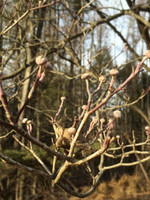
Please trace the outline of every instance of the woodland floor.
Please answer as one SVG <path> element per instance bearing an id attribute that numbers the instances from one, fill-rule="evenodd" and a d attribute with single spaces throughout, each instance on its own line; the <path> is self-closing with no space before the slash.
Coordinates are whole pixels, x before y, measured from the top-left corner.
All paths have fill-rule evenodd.
<path id="1" fill-rule="evenodd" d="M 145 178 L 142 178 L 144 177 L 137 173 L 133 175 L 123 175 L 118 181 L 114 179 L 110 180 L 111 181 L 101 183 L 97 189 L 93 194 L 88 197 L 84 198 L 84 200 L 149 200 L 150 198 L 150 183 L 147 182 Z M 69 200 L 81 200 L 80 198 L 74 197 L 70 197 Z M 84 187 L 83 189 L 82 187 L 82 191 L 86 191 L 88 187 Z M 64 197 L 64 200 L 68 200 L 69 199 Z"/>

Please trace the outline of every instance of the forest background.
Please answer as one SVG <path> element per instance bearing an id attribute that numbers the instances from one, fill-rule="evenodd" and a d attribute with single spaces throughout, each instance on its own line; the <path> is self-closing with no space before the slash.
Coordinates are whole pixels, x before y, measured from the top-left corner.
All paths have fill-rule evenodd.
<path id="1" fill-rule="evenodd" d="M 0 93 L 1 97 L 0 116 L 0 200 L 32 200 L 57 199 L 60 191 L 61 199 L 67 199 L 68 194 L 82 198 L 92 194 L 100 183 L 113 178 L 117 180 L 124 174 L 139 173 L 147 185 L 150 181 L 149 135 L 150 117 L 150 97 L 149 92 L 150 86 L 150 66 L 149 59 L 144 60 L 143 67 L 130 82 L 121 88 L 121 92 L 111 96 L 117 87 L 123 83 L 132 74 L 145 55 L 145 51 L 150 48 L 150 2 L 146 0 L 69 0 L 46 1 L 28 0 L 1 0 L 0 5 Z M 63 146 L 62 141 L 56 143 L 57 136 L 55 126 L 68 128 L 80 122 L 83 105 L 88 105 L 92 91 L 96 91 L 92 100 L 91 107 L 97 106 L 101 100 L 106 98 L 104 105 L 95 110 L 87 120 L 87 124 L 83 128 L 85 138 L 89 137 L 89 141 L 92 141 L 92 150 L 81 148 L 82 156 L 80 150 L 76 153 L 77 158 L 86 157 L 102 146 L 105 150 L 88 162 L 82 162 L 86 165 L 76 164 L 74 169 L 70 167 L 63 177 L 61 171 L 61 165 L 66 166 L 62 160 L 70 162 L 67 148 Z M 50 62 L 41 73 L 37 57 L 41 55 Z M 109 121 L 113 116 L 114 110 L 121 111 L 114 124 Z M 81 188 L 93 184 L 91 191 L 80 195 Z M 113 83 L 109 71 L 116 68 L 118 74 Z M 123 145 L 129 145 L 127 151 L 132 153 L 125 154 Z M 120 157 L 114 160 L 117 151 L 122 152 Z M 105 131 L 99 131 L 102 123 L 106 126 Z M 103 154 L 109 147 L 111 151 L 111 156 L 107 153 Z M 107 78 L 106 82 L 99 79 L 103 76 Z M 99 81 L 105 85 L 100 90 Z M 72 190 L 66 188 L 65 184 L 69 184 Z M 107 94 L 109 90 L 111 94 L 107 100 Z M 138 148 L 135 153 L 136 143 Z M 62 183 L 58 184 L 61 179 L 62 175 Z M 106 119 L 103 123 L 100 119 Z M 96 138 L 103 134 L 102 138 Z M 68 193 L 62 193 L 62 189 Z M 113 125 L 110 130 L 109 124 Z M 52 167 L 52 174 L 49 172 Z M 86 155 L 84 151 L 89 151 Z"/>

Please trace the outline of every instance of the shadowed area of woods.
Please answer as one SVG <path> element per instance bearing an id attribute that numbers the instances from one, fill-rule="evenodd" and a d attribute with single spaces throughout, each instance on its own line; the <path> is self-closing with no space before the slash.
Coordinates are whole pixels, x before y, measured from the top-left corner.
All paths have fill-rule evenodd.
<path id="1" fill-rule="evenodd" d="M 86 198 L 83 199 L 86 200 L 149 200 L 150 198 L 150 184 L 146 182 L 146 181 L 140 173 L 136 173 L 132 175 L 128 175 L 124 174 L 119 180 L 117 180 L 113 178 L 112 180 L 105 182 L 105 181 L 101 183 L 95 192 L 90 196 Z M 78 200 L 81 198 L 72 197 L 68 199 L 71 200 Z M 82 187 L 83 191 L 86 190 L 86 187 Z"/>

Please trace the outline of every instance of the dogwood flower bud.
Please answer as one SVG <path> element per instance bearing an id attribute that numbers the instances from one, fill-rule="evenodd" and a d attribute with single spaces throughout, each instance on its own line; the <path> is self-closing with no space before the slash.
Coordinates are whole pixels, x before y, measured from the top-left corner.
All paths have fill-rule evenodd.
<path id="1" fill-rule="evenodd" d="M 120 73 L 119 72 L 117 69 L 111 69 L 109 73 L 111 76 L 115 76 Z"/>
<path id="2" fill-rule="evenodd" d="M 22 123 L 26 124 L 28 120 L 28 118 L 24 118 L 22 121 Z"/>
<path id="3" fill-rule="evenodd" d="M 100 120 L 101 123 L 104 123 L 105 121 L 104 117 L 103 119 L 102 117 Z"/>
<path id="4" fill-rule="evenodd" d="M 45 56 L 41 55 L 35 58 L 37 59 L 35 61 L 37 65 L 45 65 L 48 61 L 48 60 Z"/>
<path id="5" fill-rule="evenodd" d="M 83 105 L 82 108 L 84 110 L 86 110 L 87 106 L 88 105 Z"/>
<path id="6" fill-rule="evenodd" d="M 117 110 L 116 109 L 113 113 L 114 117 L 117 118 L 121 118 L 121 111 Z"/>
<path id="7" fill-rule="evenodd" d="M 81 77 L 81 79 L 87 79 L 91 76 L 87 73 L 84 73 Z"/>
<path id="8" fill-rule="evenodd" d="M 146 50 L 145 55 L 147 58 L 150 58 L 150 50 Z"/>
<path id="9" fill-rule="evenodd" d="M 106 76 L 103 76 L 103 75 L 99 77 L 99 81 L 105 83 L 106 81 Z"/>
<path id="10" fill-rule="evenodd" d="M 150 134 L 150 126 L 145 126 L 146 135 L 149 136 Z"/>
<path id="11" fill-rule="evenodd" d="M 150 130 L 150 127 L 149 126 L 145 126 L 145 130 L 147 131 Z"/>
<path id="12" fill-rule="evenodd" d="M 70 127 L 69 129 L 68 127 L 68 133 L 72 135 L 73 134 L 75 134 L 76 130 L 74 127 Z"/>
<path id="13" fill-rule="evenodd" d="M 62 96 L 61 99 L 61 101 L 63 101 L 67 98 L 63 96 Z"/>
<path id="14" fill-rule="evenodd" d="M 113 119 L 109 119 L 108 122 L 110 125 L 113 121 Z"/>

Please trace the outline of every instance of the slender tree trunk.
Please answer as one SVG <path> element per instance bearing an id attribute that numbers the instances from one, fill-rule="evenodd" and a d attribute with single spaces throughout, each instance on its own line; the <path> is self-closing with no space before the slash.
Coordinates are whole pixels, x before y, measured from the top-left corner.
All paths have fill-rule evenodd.
<path id="1" fill-rule="evenodd" d="M 26 176 L 22 175 L 22 170 L 20 169 L 19 168 L 17 172 L 16 187 L 15 200 L 23 200 L 23 195 L 24 195 L 23 191 L 24 193 L 24 187 L 23 189 L 24 185 L 24 181 L 25 177 Z"/>
<path id="2" fill-rule="evenodd" d="M 0 52 L 2 52 L 2 37 L 0 37 Z M 0 33 L 2 30 L 2 18 L 0 16 Z M 2 57 L 0 53 L 0 67 L 2 63 Z M 0 2 L 0 9 L 2 7 L 3 1 L 3 0 Z M 1 142 L 3 140 L 0 140 L 0 151 L 2 149 Z"/>
<path id="3" fill-rule="evenodd" d="M 37 181 L 37 176 L 35 174 L 33 177 L 33 181 L 32 185 L 31 194 L 33 197 L 36 195 L 36 191 Z"/>
<path id="4" fill-rule="evenodd" d="M 24 81 L 21 95 L 21 99 L 19 107 L 19 109 L 23 106 L 26 100 L 28 95 L 29 89 L 31 83 L 31 79 L 30 76 L 33 66 L 29 66 L 25 71 L 24 77 L 25 81 Z M 37 30 L 36 32 L 34 26 L 33 21 L 29 21 L 29 25 L 30 29 L 28 31 L 30 37 L 30 41 L 35 41 L 36 43 L 35 37 L 40 39 L 41 37 L 43 25 L 43 22 L 41 21 L 39 21 L 37 28 Z M 19 173 L 20 177 L 18 181 L 17 180 L 16 191 L 16 200 L 24 200 L 23 197 L 23 192 L 25 175 L 24 174 L 20 174 L 21 172 L 22 171 L 17 172 Z M 38 46 L 35 47 L 27 48 L 26 53 L 27 59 L 27 63 L 28 63 L 36 56 L 37 50 L 40 47 Z M 19 118 L 18 125 L 20 126 L 22 125 L 22 121 L 24 117 L 28 117 L 29 116 L 25 116 L 25 112 L 23 111 Z M 41 9 L 43 10 L 39 11 L 38 16 L 40 19 L 41 20 L 41 18 L 44 19 L 45 11 L 45 9 Z M 33 18 L 37 17 L 33 11 L 30 15 L 30 18 L 35 19 Z M 33 184 L 35 187 L 36 183 L 36 179 L 34 179 L 34 182 Z M 24 138 L 22 138 L 22 143 L 24 143 Z M 38 139 L 39 137 L 39 132 L 37 135 Z M 34 192 L 32 191 L 34 193 L 35 193 L 35 189 Z"/>

